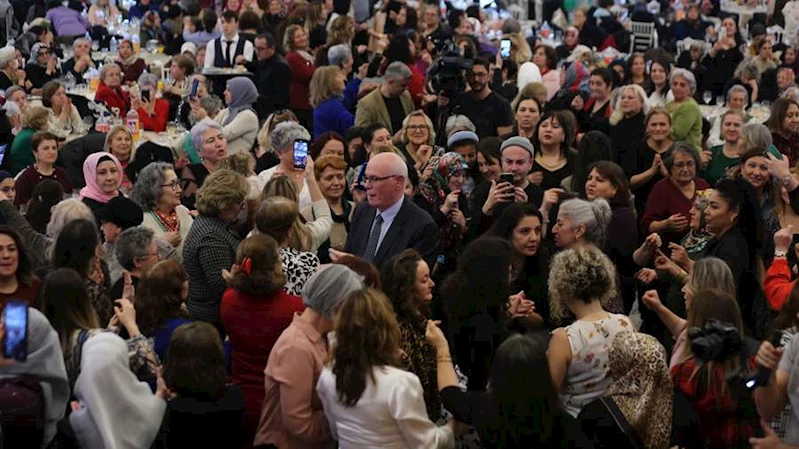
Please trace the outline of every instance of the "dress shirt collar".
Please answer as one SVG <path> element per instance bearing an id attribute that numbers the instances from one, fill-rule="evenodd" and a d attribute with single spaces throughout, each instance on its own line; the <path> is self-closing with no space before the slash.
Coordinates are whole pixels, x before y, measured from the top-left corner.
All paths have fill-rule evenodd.
<path id="1" fill-rule="evenodd" d="M 381 212 L 378 209 L 377 213 L 380 214 L 383 220 L 383 223 L 391 223 L 394 219 L 398 213 L 402 206 L 404 199 L 405 201 L 405 197 L 403 194 L 398 201 L 394 204 L 388 208 Z"/>
<path id="2" fill-rule="evenodd" d="M 225 36 L 224 35 L 221 37 L 222 43 L 233 42 L 234 44 L 238 42 L 239 38 L 239 34 L 237 33 L 235 34 L 234 34 L 232 38 L 229 39 Z"/>

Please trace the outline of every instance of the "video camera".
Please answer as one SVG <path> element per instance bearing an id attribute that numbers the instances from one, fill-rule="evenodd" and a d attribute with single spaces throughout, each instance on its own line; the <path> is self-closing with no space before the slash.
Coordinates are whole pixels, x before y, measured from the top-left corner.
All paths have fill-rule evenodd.
<path id="1" fill-rule="evenodd" d="M 453 99 L 457 94 L 466 90 L 466 82 L 462 71 L 469 70 L 473 67 L 473 60 L 463 55 L 457 45 L 450 38 L 436 43 L 437 50 L 440 45 L 439 57 L 431 66 L 428 70 L 428 78 L 431 82 L 433 92 Z"/>

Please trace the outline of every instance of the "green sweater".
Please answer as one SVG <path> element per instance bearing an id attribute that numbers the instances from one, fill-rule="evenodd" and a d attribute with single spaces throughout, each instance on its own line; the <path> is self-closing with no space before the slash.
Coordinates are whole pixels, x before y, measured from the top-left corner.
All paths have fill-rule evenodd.
<path id="1" fill-rule="evenodd" d="M 700 152 L 702 149 L 702 115 L 699 106 L 693 98 L 688 99 L 679 103 L 672 101 L 666 104 L 665 108 L 671 114 L 672 122 L 672 137 L 675 141 L 679 140 L 688 142 L 694 145 Z"/>
<path id="2" fill-rule="evenodd" d="M 15 176 L 20 172 L 35 162 L 32 147 L 32 138 L 35 132 L 32 128 L 28 128 L 26 127 L 20 131 L 18 135 L 14 139 L 12 144 L 10 153 L 11 161 L 11 174 Z"/>

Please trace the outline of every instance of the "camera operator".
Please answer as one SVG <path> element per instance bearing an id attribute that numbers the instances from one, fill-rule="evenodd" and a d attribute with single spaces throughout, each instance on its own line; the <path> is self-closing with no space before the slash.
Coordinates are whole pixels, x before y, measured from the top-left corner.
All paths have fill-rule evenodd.
<path id="1" fill-rule="evenodd" d="M 765 425 L 761 425 L 765 433 L 765 438 L 754 438 L 750 440 L 753 448 L 778 448 L 782 449 L 799 448 L 799 419 L 796 414 L 799 409 L 799 391 L 796 384 L 799 374 L 799 341 L 792 339 L 783 347 L 774 347 L 768 340 L 762 343 L 757 353 L 757 364 L 772 371 L 768 384 L 764 386 L 758 386 L 754 391 L 754 396 L 758 412 L 763 420 L 768 421 L 781 413 L 789 401 L 793 409 L 789 415 L 785 430 L 785 435 L 781 442 L 776 433 Z M 792 378 L 791 384 L 789 389 L 789 382 Z"/>
<path id="2" fill-rule="evenodd" d="M 491 80 L 491 69 L 489 61 L 481 56 L 474 60 L 472 68 L 466 71 L 466 78 L 471 91 L 460 93 L 454 100 L 450 99 L 458 109 L 461 114 L 465 115 L 475 124 L 478 137 L 482 138 L 492 136 L 504 136 L 512 133 L 513 115 L 510 103 L 504 98 L 491 90 L 489 85 Z"/>
<path id="3" fill-rule="evenodd" d="M 699 441 L 680 442 L 681 446 L 715 448 L 748 447 L 749 439 L 755 436 L 759 426 L 757 412 L 746 382 L 751 379 L 750 372 L 756 367 L 755 358 L 757 342 L 744 337 L 741 314 L 737 302 L 732 296 L 720 289 L 706 289 L 695 293 L 688 315 L 688 336 L 691 344 L 685 346 L 678 358 L 678 363 L 670 369 L 675 390 L 679 391 L 692 405 L 699 419 L 698 436 L 690 436 L 691 440 L 699 439 Z M 691 429 L 677 429 L 684 432 Z"/>

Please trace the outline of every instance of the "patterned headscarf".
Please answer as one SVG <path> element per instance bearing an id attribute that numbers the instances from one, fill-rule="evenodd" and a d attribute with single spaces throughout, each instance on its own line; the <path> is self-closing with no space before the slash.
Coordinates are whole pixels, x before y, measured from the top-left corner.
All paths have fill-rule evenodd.
<path id="1" fill-rule="evenodd" d="M 673 393 L 672 381 L 668 368 L 665 349 L 653 336 L 635 332 L 621 332 L 615 337 L 609 353 L 608 363 L 613 381 L 606 395 L 612 398 L 648 449 L 665 449 L 669 447 L 671 433 Z"/>
<path id="2" fill-rule="evenodd" d="M 590 73 L 583 63 L 579 61 L 575 61 L 567 68 L 563 87 L 562 89 L 569 93 L 575 93 L 579 92 L 588 94 L 589 88 Z"/>
<path id="3" fill-rule="evenodd" d="M 40 42 L 36 42 L 33 46 L 30 53 L 30 57 L 28 61 L 28 65 L 32 65 L 43 66 L 47 64 L 41 64 L 38 59 L 41 52 L 45 50 L 49 51 L 50 49 L 49 45 L 45 43 Z"/>
<path id="4" fill-rule="evenodd" d="M 453 152 L 447 152 L 440 156 L 431 158 L 429 165 L 430 169 L 426 170 L 422 177 L 420 184 L 419 191 L 431 204 L 438 205 L 442 202 L 449 192 L 448 183 L 449 177 L 459 172 L 468 170 L 468 165 L 465 160 L 460 154 Z"/>
<path id="5" fill-rule="evenodd" d="M 694 203 L 700 218 L 700 227 L 699 232 L 691 228 L 688 233 L 683 239 L 682 245 L 690 257 L 694 259 L 696 255 L 700 254 L 713 236 L 706 230 L 706 221 L 704 211 L 707 207 L 712 189 L 705 189 L 696 191 Z"/>

